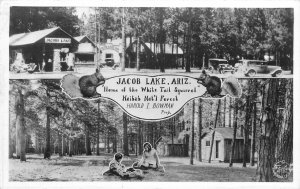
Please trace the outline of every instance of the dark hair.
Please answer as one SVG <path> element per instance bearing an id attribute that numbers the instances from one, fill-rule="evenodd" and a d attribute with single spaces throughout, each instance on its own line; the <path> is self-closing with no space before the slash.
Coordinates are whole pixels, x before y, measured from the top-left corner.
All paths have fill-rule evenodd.
<path id="1" fill-rule="evenodd" d="M 152 145 L 148 142 L 146 142 L 143 144 L 143 148 L 145 148 L 147 146 L 150 148 L 149 151 L 152 149 Z"/>
<path id="2" fill-rule="evenodd" d="M 119 160 L 123 158 L 123 154 L 121 153 L 117 153 L 114 155 L 114 159 L 118 161 Z"/>

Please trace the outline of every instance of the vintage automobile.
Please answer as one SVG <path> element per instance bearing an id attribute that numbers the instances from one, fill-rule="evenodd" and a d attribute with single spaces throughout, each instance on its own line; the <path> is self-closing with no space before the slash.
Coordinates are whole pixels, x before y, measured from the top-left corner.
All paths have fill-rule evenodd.
<path id="1" fill-rule="evenodd" d="M 234 67 L 228 64 L 219 64 L 219 69 L 218 67 L 219 73 L 223 74 L 227 72 L 229 72 L 233 74 L 235 73 L 235 71 Z"/>
<path id="2" fill-rule="evenodd" d="M 209 69 L 210 71 L 214 71 L 214 70 L 222 74 L 226 73 L 224 72 L 229 72 L 234 73 L 235 71 L 235 69 L 230 65 L 229 65 L 227 60 L 225 59 L 209 59 Z"/>
<path id="3" fill-rule="evenodd" d="M 105 65 L 110 67 L 114 66 L 115 62 L 114 64 L 114 59 L 112 58 L 106 58 L 105 61 Z"/>
<path id="4" fill-rule="evenodd" d="M 283 73 L 283 72 L 280 66 L 272 65 L 267 62 L 268 61 L 258 60 L 247 60 L 243 59 L 245 60 L 240 60 L 239 62 L 235 64 L 235 68 L 239 71 L 243 72 L 246 76 L 254 77 L 256 74 L 269 74 L 273 77 L 280 77 Z"/>

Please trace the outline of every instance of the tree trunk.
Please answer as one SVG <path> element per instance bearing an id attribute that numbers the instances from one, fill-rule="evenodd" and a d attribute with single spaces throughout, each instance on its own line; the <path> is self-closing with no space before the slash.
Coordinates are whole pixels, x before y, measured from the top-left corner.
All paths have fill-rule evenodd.
<path id="1" fill-rule="evenodd" d="M 16 103 L 15 107 L 16 113 L 16 150 L 17 158 L 20 158 L 20 161 L 26 161 L 26 147 L 25 140 L 26 132 L 24 115 L 25 111 L 24 106 L 24 97 L 21 89 L 18 89 L 18 92 L 16 98 Z"/>
<path id="2" fill-rule="evenodd" d="M 243 167 L 247 167 L 246 166 L 248 155 L 248 144 L 249 136 L 248 129 L 248 125 L 250 114 L 250 98 L 251 97 L 247 96 L 246 109 L 246 115 L 244 127 L 244 143 L 243 147 L 244 145 L 243 154 Z"/>
<path id="3" fill-rule="evenodd" d="M 127 126 L 128 128 L 127 121 L 127 115 L 124 111 L 123 113 L 123 154 L 127 156 L 129 156 L 128 141 Z"/>
<path id="4" fill-rule="evenodd" d="M 89 129 L 87 125 L 85 125 L 85 145 L 86 155 L 92 155 L 91 149 L 90 138 L 89 133 Z"/>
<path id="5" fill-rule="evenodd" d="M 62 149 L 62 144 L 60 134 L 58 130 L 57 132 L 57 136 L 58 140 L 57 138 L 58 142 L 58 151 L 60 158 L 62 156 L 62 152 L 61 147 Z"/>
<path id="6" fill-rule="evenodd" d="M 72 157 L 73 153 L 74 155 L 73 148 L 73 139 L 69 138 L 69 145 L 68 143 L 69 147 L 69 157 Z"/>
<path id="7" fill-rule="evenodd" d="M 191 136 L 191 143 L 190 141 L 191 145 L 191 150 L 190 161 L 190 165 L 193 165 L 194 153 L 194 137 L 195 133 L 194 135 L 195 119 L 194 121 L 195 117 L 195 101 L 193 98 L 192 107 L 192 121 Z"/>
<path id="8" fill-rule="evenodd" d="M 63 134 L 61 136 L 62 143 L 61 141 L 61 156 L 65 156 L 65 142 Z"/>
<path id="9" fill-rule="evenodd" d="M 199 98 L 199 118 L 198 133 L 198 161 L 202 162 L 202 143 L 201 139 L 202 131 L 202 100 L 203 99 Z"/>
<path id="10" fill-rule="evenodd" d="M 181 66 L 183 70 L 185 66 L 185 63 L 186 59 L 185 61 L 186 55 L 183 54 L 182 59 L 182 65 Z M 183 44 L 186 44 L 186 36 L 184 33 L 183 40 Z M 185 53 L 187 53 L 187 47 L 185 50 Z M 186 31 L 186 27 L 185 25 L 185 29 Z"/>
<path id="11" fill-rule="evenodd" d="M 142 135 L 142 127 L 141 129 L 142 125 L 140 120 L 138 120 L 138 134 L 139 132 L 138 136 L 138 140 L 139 146 L 138 144 L 139 148 L 139 155 L 141 155 L 143 151 Z"/>
<path id="12" fill-rule="evenodd" d="M 136 149 L 135 147 L 136 156 L 138 156 L 138 135 L 136 135 L 136 144 L 135 142 L 136 146 L 135 144 Z"/>
<path id="13" fill-rule="evenodd" d="M 176 69 L 178 69 L 178 56 L 179 58 L 178 54 L 178 50 L 179 46 L 178 48 L 179 40 L 179 25 L 177 22 L 176 27 L 177 25 L 176 32 Z"/>
<path id="14" fill-rule="evenodd" d="M 235 100 L 234 115 L 233 122 L 234 120 L 233 125 L 233 137 L 231 145 L 231 151 L 230 158 L 229 167 L 232 167 L 233 163 L 233 161 L 235 150 L 236 132 L 237 134 L 237 122 L 238 106 L 238 101 L 236 98 Z"/>
<path id="15" fill-rule="evenodd" d="M 266 98 L 266 104 L 271 106 L 263 107 L 264 111 L 265 110 L 262 116 L 262 123 L 261 133 L 259 139 L 259 153 L 258 151 L 259 156 L 257 172 L 257 180 L 263 182 L 270 182 L 274 181 L 273 173 L 272 169 L 274 165 L 275 161 L 275 152 L 277 136 L 278 128 L 276 128 L 275 120 L 276 114 L 274 113 L 277 107 L 276 99 L 278 94 L 278 80 L 270 80 L 267 89 L 268 94 Z"/>
<path id="16" fill-rule="evenodd" d="M 126 57 L 125 55 L 126 51 L 125 53 L 126 48 L 126 44 L 125 29 L 125 9 L 123 6 L 122 11 L 122 52 L 121 67 L 121 71 L 124 72 L 125 70 L 125 65 Z M 97 147 L 97 155 L 99 155 L 99 147 L 98 149 L 99 144 Z"/>
<path id="17" fill-rule="evenodd" d="M 246 110 L 244 126 L 244 142 L 243 159 L 243 167 L 247 167 L 246 166 L 248 159 L 248 158 L 249 146 L 248 148 L 249 140 L 249 123 L 251 123 L 251 114 L 252 112 L 251 103 L 253 99 L 251 97 L 250 91 L 253 87 L 253 80 L 250 79 L 248 83 L 248 94 L 246 98 Z"/>
<path id="18" fill-rule="evenodd" d="M 159 11 L 159 35 L 160 51 L 160 56 L 159 60 L 160 66 L 160 72 L 165 72 L 165 64 L 163 51 L 165 44 L 164 45 L 165 41 L 165 32 L 163 28 L 164 16 L 165 11 L 164 8 L 160 8 Z"/>
<path id="19" fill-rule="evenodd" d="M 116 153 L 117 151 L 117 134 L 115 131 L 114 135 L 113 146 L 113 153 Z"/>
<path id="20" fill-rule="evenodd" d="M 211 163 L 211 160 L 213 148 L 214 141 L 215 131 L 215 129 L 212 134 L 211 144 L 209 158 L 208 162 Z M 214 126 L 214 130 L 216 127 L 219 115 L 221 103 L 221 99 L 219 99 L 218 102 L 217 112 L 216 114 Z"/>
<path id="21" fill-rule="evenodd" d="M 110 153 L 110 134 L 108 130 L 107 137 L 107 152 Z"/>
<path id="22" fill-rule="evenodd" d="M 287 79 L 286 84 L 285 82 L 286 89 L 284 101 L 284 109 L 280 109 L 280 115 L 284 115 L 280 118 L 282 118 L 282 120 L 279 126 L 280 127 L 278 137 L 277 157 L 276 161 L 281 161 L 283 160 L 289 164 L 293 162 L 293 80 L 291 79 Z"/>
<path id="23" fill-rule="evenodd" d="M 97 117 L 98 115 L 97 119 L 98 117 L 97 124 L 97 131 L 96 136 L 97 134 L 96 142 L 96 146 L 97 150 L 96 148 L 96 153 L 99 157 L 100 153 L 99 146 L 100 139 L 99 141 L 100 131 L 100 101 L 99 99 L 97 103 L 98 107 L 97 105 L 98 114 Z"/>
<path id="24" fill-rule="evenodd" d="M 49 160 L 51 156 L 50 138 L 50 106 L 49 108 L 47 104 L 46 111 L 46 143 L 44 155 L 44 159 L 48 158 Z M 48 94 L 47 92 L 48 99 L 49 98 L 50 98 Z"/>
<path id="25" fill-rule="evenodd" d="M 136 55 L 136 67 L 137 71 L 140 71 L 140 39 L 138 35 L 139 35 L 137 31 L 137 37 L 136 35 L 137 39 L 137 46 L 136 50 L 137 48 Z"/>
<path id="26" fill-rule="evenodd" d="M 195 108 L 194 113 L 194 129 L 196 129 L 195 134 L 196 143 L 195 146 L 195 153 L 196 151 L 195 156 L 198 161 L 199 159 L 199 152 L 198 154 L 199 150 L 199 128 L 200 122 L 199 113 L 200 115 L 199 110 L 199 102 L 200 98 L 196 98 L 198 99 L 194 99 L 195 103 L 194 110 Z"/>
<path id="27" fill-rule="evenodd" d="M 95 29 L 94 33 L 95 31 L 94 36 L 94 41 L 96 45 L 97 43 L 97 15 L 95 12 L 94 18 L 95 16 L 94 20 L 95 18 L 94 25 L 94 31 Z M 96 49 L 96 58 L 94 60 L 94 64 L 96 67 L 97 69 L 99 67 L 98 62 L 98 52 Z M 96 11 L 95 8 L 94 10 Z"/>
<path id="28" fill-rule="evenodd" d="M 223 116 L 224 114 L 223 119 L 223 127 L 227 126 L 226 125 L 226 97 L 224 97 L 224 109 L 223 114 L 224 112 Z"/>
<path id="29" fill-rule="evenodd" d="M 255 147 L 256 141 L 256 122 L 257 116 L 256 118 L 257 110 L 257 106 L 256 102 L 257 98 L 257 94 L 256 85 L 255 87 L 255 93 L 253 107 L 253 115 L 252 128 L 252 132 L 251 136 L 252 134 L 251 146 L 251 150 L 250 165 L 253 166 L 254 166 L 255 162 L 255 156 L 254 158 L 256 149 Z"/>
<path id="30" fill-rule="evenodd" d="M 232 104 L 232 98 L 229 98 L 230 102 L 229 100 L 229 126 L 231 129 L 232 125 L 232 113 L 231 115 L 232 111 L 232 106 L 231 108 Z"/>
<path id="31" fill-rule="evenodd" d="M 191 64 L 191 33 L 192 21 L 192 17 L 191 8 L 188 8 L 189 16 L 188 28 L 187 33 L 187 51 L 186 56 L 187 54 L 186 63 L 186 72 L 191 72 L 190 68 Z"/>

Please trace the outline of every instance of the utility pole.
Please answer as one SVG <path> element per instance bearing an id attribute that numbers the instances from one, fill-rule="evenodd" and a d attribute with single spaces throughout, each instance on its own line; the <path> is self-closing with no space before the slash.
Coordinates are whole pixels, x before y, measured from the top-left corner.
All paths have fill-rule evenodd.
<path id="1" fill-rule="evenodd" d="M 95 19 L 94 24 L 95 34 L 94 32 L 95 37 L 94 35 L 94 41 L 97 46 L 97 15 L 96 8 L 94 8 L 94 15 L 95 13 L 94 19 Z M 98 51 L 96 47 L 96 56 L 94 58 L 94 64 L 98 70 Z"/>
<path id="2" fill-rule="evenodd" d="M 98 30 L 98 43 L 96 44 L 97 56 L 98 62 L 97 66 L 99 70 L 100 69 L 101 59 L 101 52 L 100 48 L 101 40 L 101 19 L 100 8 L 98 9 L 99 11 L 98 10 L 99 15 Z"/>

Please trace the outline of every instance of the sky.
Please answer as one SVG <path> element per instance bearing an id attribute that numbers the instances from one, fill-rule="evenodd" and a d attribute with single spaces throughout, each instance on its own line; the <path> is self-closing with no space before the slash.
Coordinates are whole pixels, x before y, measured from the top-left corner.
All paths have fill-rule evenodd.
<path id="1" fill-rule="evenodd" d="M 81 16 L 83 12 L 84 13 L 88 16 L 90 12 L 90 8 L 88 7 L 76 7 L 76 13 L 80 19 Z"/>

